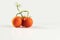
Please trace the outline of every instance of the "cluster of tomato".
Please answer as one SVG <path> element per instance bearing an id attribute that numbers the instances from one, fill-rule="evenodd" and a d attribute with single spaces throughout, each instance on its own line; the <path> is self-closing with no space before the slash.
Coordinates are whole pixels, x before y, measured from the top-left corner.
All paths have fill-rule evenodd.
<path id="1" fill-rule="evenodd" d="M 23 27 L 24 28 L 28 28 L 32 26 L 33 22 L 32 18 L 27 16 L 23 16 L 22 13 L 25 12 L 29 13 L 29 12 L 25 10 L 26 11 L 22 11 L 16 14 L 17 15 L 13 18 L 12 23 L 14 27 L 19 28 Z M 18 4 L 17 7 L 18 11 L 21 11 L 18 9 L 19 5 Z M 19 14 L 22 16 L 17 16 Z"/>

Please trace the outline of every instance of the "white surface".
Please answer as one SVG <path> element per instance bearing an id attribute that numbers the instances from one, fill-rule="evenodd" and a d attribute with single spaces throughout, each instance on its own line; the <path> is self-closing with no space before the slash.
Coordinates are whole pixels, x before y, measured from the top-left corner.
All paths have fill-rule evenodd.
<path id="1" fill-rule="evenodd" d="M 21 9 L 24 9 L 25 11 L 25 9 L 30 11 L 30 15 L 31 14 L 34 21 L 33 28 L 29 29 L 30 28 L 26 29 L 23 28 L 22 30 L 22 28 L 18 29 L 13 28 L 10 26 L 9 25 L 11 25 L 11 21 L 14 16 L 16 15 L 17 11 L 15 6 L 15 2 L 19 0 L 16 0 L 0 0 L 0 25 L 7 25 L 9 26 L 0 26 L 0 40 L 60 40 L 60 0 L 20 0 L 18 1 L 20 2 L 22 6 L 21 5 Z"/>
<path id="2" fill-rule="evenodd" d="M 46 28 L 48 27 L 44 28 L 42 27 L 40 28 L 14 28 L 11 26 L 3 26 L 5 27 L 1 26 L 0 27 L 0 40 L 60 40 L 60 28 Z"/>

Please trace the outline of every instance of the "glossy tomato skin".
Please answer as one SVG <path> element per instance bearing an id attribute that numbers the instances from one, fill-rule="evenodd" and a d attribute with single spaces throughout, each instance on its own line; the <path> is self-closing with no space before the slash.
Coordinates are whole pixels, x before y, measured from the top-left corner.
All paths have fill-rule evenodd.
<path id="1" fill-rule="evenodd" d="M 22 22 L 22 21 L 21 17 L 17 16 L 13 18 L 12 23 L 14 27 L 19 28 L 21 26 Z"/>
<path id="2" fill-rule="evenodd" d="M 26 28 L 28 28 L 32 26 L 33 22 L 32 18 L 28 17 L 24 17 L 22 20 L 22 26 Z"/>

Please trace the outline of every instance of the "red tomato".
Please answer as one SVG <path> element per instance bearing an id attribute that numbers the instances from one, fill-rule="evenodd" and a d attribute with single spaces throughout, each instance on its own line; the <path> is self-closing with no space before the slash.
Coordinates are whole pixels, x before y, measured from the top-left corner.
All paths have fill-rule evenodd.
<path id="1" fill-rule="evenodd" d="M 21 26 L 22 22 L 22 21 L 21 17 L 17 16 L 14 18 L 13 17 L 12 23 L 14 27 L 19 28 Z"/>
<path id="2" fill-rule="evenodd" d="M 22 26 L 26 28 L 31 27 L 33 23 L 33 22 L 32 18 L 28 17 L 24 17 L 22 20 Z"/>

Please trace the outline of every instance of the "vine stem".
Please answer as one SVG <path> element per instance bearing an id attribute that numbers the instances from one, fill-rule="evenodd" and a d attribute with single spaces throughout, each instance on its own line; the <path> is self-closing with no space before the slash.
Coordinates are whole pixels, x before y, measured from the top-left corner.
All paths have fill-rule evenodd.
<path id="1" fill-rule="evenodd" d="M 16 16 L 19 14 L 20 14 L 20 11 L 19 6 L 21 5 L 16 2 L 16 6 L 19 13 L 17 13 Z M 22 13 L 21 16 L 23 16 Z"/>
<path id="2" fill-rule="evenodd" d="M 17 9 L 20 13 L 20 11 L 17 5 Z"/>
<path id="3" fill-rule="evenodd" d="M 27 18 L 29 15 L 29 11 L 25 10 L 21 11 L 20 13 L 21 15 L 23 12 L 27 12 Z M 23 16 L 24 15 L 22 15 L 22 16 Z"/>
<path id="4" fill-rule="evenodd" d="M 22 13 L 25 12 L 27 12 L 27 18 L 29 15 L 29 11 L 25 10 L 22 11 L 16 14 L 16 16 L 19 14 L 21 14 L 22 17 L 24 17 Z"/>
<path id="5" fill-rule="evenodd" d="M 20 12 L 19 6 L 21 5 L 17 3 L 16 2 L 16 6 L 19 13 L 17 13 L 16 16 L 19 14 L 21 14 L 22 18 L 23 16 L 22 12 L 23 14 L 23 12 L 27 12 L 27 18 L 29 14 L 29 11 L 25 10 L 24 10 Z"/>
<path id="6" fill-rule="evenodd" d="M 19 8 L 17 8 L 21 5 L 17 3 L 19 2 L 16 2 L 16 6 L 18 11 L 20 12 Z"/>

